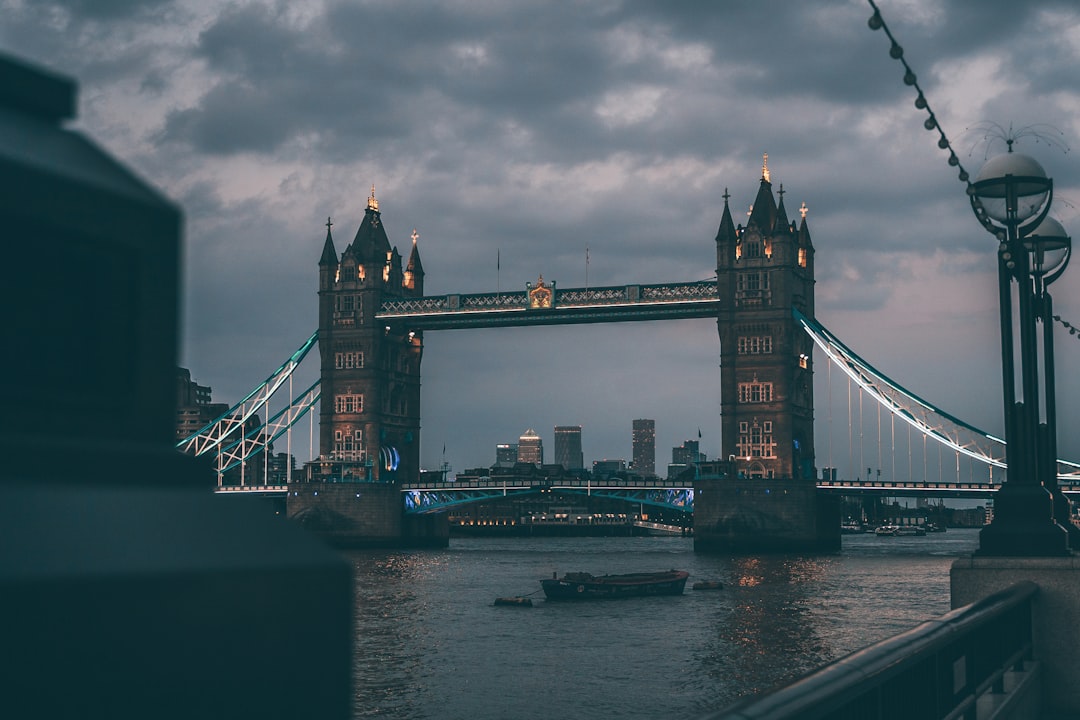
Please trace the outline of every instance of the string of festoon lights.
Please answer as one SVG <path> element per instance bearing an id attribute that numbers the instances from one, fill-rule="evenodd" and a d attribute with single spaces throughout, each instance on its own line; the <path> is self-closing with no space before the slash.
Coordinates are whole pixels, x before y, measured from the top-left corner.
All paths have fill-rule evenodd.
<path id="1" fill-rule="evenodd" d="M 890 56 L 902 64 L 904 71 L 903 81 L 905 85 L 911 86 L 917 93 L 914 104 L 917 109 L 926 111 L 927 116 L 922 125 L 928 131 L 937 131 L 939 137 L 937 143 L 939 148 L 948 152 L 947 164 L 957 169 L 959 181 L 965 184 L 967 194 L 977 218 L 986 230 L 999 239 L 999 253 L 1008 253 L 1005 242 L 1006 236 L 1005 231 L 991 222 L 988 215 L 979 198 L 975 195 L 969 172 L 962 165 L 960 159 L 937 119 L 918 81 L 917 76 L 905 58 L 903 48 L 897 41 L 884 21 L 879 9 L 873 0 L 867 0 L 874 12 L 867 22 L 871 30 L 883 30 L 890 42 Z M 1080 339 L 1079 327 L 1062 319 L 1060 315 L 1054 315 L 1053 320 L 1060 323 L 1069 331 L 1070 335 Z M 1016 264 L 1006 256 L 1006 266 L 1011 270 Z M 1014 138 L 1010 137 L 1005 141 L 1011 146 Z"/>

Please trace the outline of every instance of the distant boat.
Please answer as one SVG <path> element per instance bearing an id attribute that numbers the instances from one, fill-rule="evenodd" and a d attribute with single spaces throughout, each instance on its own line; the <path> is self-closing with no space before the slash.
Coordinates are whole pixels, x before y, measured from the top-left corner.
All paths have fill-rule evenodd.
<path id="1" fill-rule="evenodd" d="M 554 573 L 552 578 L 539 581 L 548 600 L 577 600 L 634 597 L 652 595 L 678 595 L 682 594 L 689 575 L 686 571 L 671 570 L 662 572 L 621 574 L 596 576 L 582 572 L 566 573 L 561 579 Z"/>
<path id="2" fill-rule="evenodd" d="M 910 525 L 900 525 L 888 524 L 879 527 L 874 531 L 877 536 L 926 536 L 926 530 L 920 526 Z"/>

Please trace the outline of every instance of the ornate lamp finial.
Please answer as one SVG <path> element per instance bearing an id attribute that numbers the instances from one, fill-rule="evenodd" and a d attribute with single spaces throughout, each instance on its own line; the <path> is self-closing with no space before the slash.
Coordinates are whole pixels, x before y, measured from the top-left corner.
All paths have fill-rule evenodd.
<path id="1" fill-rule="evenodd" d="M 770 175 L 768 167 L 768 152 L 764 153 L 763 154 L 762 175 L 762 179 L 767 182 L 770 182 Z"/>
<path id="2" fill-rule="evenodd" d="M 375 211 L 378 211 L 378 202 L 375 196 L 375 186 L 376 185 L 372 184 L 370 197 L 368 199 L 367 205 L 367 209 Z"/>
<path id="3" fill-rule="evenodd" d="M 808 210 L 808 208 L 805 202 L 802 202 L 801 206 L 799 210 L 801 217 L 805 220 Z"/>

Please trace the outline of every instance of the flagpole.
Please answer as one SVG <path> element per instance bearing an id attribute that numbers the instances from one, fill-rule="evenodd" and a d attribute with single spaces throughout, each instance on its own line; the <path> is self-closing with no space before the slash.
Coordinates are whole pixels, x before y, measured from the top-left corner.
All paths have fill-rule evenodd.
<path id="1" fill-rule="evenodd" d="M 589 298 L 589 248 L 587 244 L 586 249 L 585 278 L 585 282 L 586 298 Z"/>

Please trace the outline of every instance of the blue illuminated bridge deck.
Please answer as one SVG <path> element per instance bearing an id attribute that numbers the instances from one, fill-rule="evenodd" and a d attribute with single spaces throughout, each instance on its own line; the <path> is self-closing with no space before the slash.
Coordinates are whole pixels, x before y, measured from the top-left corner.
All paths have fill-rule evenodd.
<path id="1" fill-rule="evenodd" d="M 608 498 L 689 512 L 693 512 L 694 488 L 686 479 L 582 479 L 574 477 L 528 477 L 509 475 L 458 481 L 403 483 L 400 487 L 406 512 L 410 514 L 426 514 L 444 512 L 453 507 L 499 499 L 504 497 L 555 492 Z M 868 482 L 856 481 L 817 481 L 818 492 L 843 496 L 990 498 L 1001 484 L 989 482 Z M 216 491 L 224 494 L 243 493 L 284 496 L 290 489 L 285 485 L 250 485 L 242 487 L 225 485 Z M 1080 484 L 1063 484 L 1063 491 L 1070 496 L 1080 496 Z M 762 488 L 768 488 L 768 480 L 762 479 Z"/>

